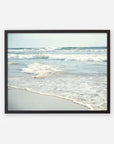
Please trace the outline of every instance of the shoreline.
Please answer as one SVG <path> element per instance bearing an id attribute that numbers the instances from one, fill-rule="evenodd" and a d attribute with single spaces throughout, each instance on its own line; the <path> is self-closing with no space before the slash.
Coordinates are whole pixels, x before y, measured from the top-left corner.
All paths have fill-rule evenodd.
<path id="1" fill-rule="evenodd" d="M 54 96 L 42 94 L 34 93 L 26 90 L 13 88 L 8 88 L 8 110 L 89 110 L 89 108 L 87 108 L 87 107 L 77 103 L 72 102 L 74 101 L 69 100 Z"/>

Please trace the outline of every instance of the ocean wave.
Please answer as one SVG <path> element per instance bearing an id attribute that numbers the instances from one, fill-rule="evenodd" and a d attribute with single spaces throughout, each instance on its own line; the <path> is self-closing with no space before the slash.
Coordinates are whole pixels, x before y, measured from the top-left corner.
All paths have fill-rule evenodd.
<path id="1" fill-rule="evenodd" d="M 96 50 L 102 49 L 106 49 L 108 47 L 60 47 L 62 48 L 58 48 L 56 49 L 65 50 L 81 50 L 94 49 L 98 49 Z"/>
<path id="2" fill-rule="evenodd" d="M 106 62 L 107 60 L 107 56 L 105 55 L 91 54 L 92 55 L 86 54 L 10 54 L 9 53 L 8 58 L 12 58 L 25 59 L 35 59 L 33 58 L 38 59 L 47 59 L 58 60 L 62 60 L 66 61 L 70 60 L 81 61 L 89 61 L 102 62 Z"/>
<path id="3" fill-rule="evenodd" d="M 46 51 L 46 49 L 44 48 L 19 48 L 21 49 L 17 48 L 16 49 L 14 48 L 10 49 L 8 49 L 8 52 L 24 52 L 28 51 L 26 52 L 31 51 Z"/>
<path id="4" fill-rule="evenodd" d="M 24 59 L 27 58 L 25 59 L 34 58 L 38 58 L 38 54 L 8 54 L 8 58 L 13 58 Z"/>
<path id="5" fill-rule="evenodd" d="M 31 49 L 13 49 L 15 50 L 11 49 L 8 49 L 8 52 L 22 52 L 27 51 L 31 51 Z"/>
<path id="6" fill-rule="evenodd" d="M 103 52 L 107 51 L 107 47 L 55 47 L 57 48 L 53 47 L 40 47 L 38 48 L 10 48 L 9 47 L 8 52 L 18 52 L 33 51 L 60 51 L 58 50 L 63 51 L 78 51 L 83 52 L 81 51 L 88 52 Z"/>
<path id="7" fill-rule="evenodd" d="M 51 59 L 62 60 L 66 61 L 70 60 L 83 61 L 91 61 L 102 62 L 106 62 L 107 61 L 107 57 L 104 55 L 90 55 L 84 54 L 86 55 L 78 54 L 45 54 L 40 57 L 44 58 L 48 59 L 46 58 Z"/>
<path id="8" fill-rule="evenodd" d="M 105 62 L 107 58 L 105 55 L 90 55 L 84 54 L 86 55 L 78 54 L 65 54 L 67 55 L 63 54 L 58 54 L 60 55 L 56 54 L 45 54 L 44 56 L 49 58 L 47 59 L 52 59 L 65 60 L 65 61 L 70 60 L 85 61 L 98 61 Z"/>
<path id="9" fill-rule="evenodd" d="M 35 76 L 33 77 L 38 78 L 45 78 L 55 73 L 55 72 L 62 71 L 60 70 L 56 67 L 50 65 L 38 63 L 34 63 L 29 65 L 28 66 L 27 68 L 23 68 L 22 71 L 23 72 L 33 74 L 35 74 Z"/>

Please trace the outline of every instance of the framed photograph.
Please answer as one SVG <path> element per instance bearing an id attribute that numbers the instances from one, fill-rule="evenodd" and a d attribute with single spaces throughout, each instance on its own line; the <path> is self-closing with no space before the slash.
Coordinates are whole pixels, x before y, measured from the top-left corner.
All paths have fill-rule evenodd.
<path id="1" fill-rule="evenodd" d="M 110 30 L 5 30 L 5 113 L 70 113 L 110 113 Z"/>

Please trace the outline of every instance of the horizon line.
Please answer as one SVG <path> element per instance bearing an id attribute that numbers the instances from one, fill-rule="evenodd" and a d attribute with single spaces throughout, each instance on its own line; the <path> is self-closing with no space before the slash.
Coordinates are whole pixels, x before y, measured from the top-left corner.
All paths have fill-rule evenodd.
<path id="1" fill-rule="evenodd" d="M 88 48 L 93 47 L 91 48 L 100 47 L 108 47 L 106 46 L 88 46 L 84 47 L 80 46 L 82 47 L 78 46 L 74 47 L 76 46 L 65 46 L 63 47 L 56 47 L 59 48 L 69 48 L 67 47 L 72 48 Z M 44 47 L 9 47 L 12 48 L 46 48 Z M 53 48 L 53 47 L 52 46 L 52 48 Z"/>

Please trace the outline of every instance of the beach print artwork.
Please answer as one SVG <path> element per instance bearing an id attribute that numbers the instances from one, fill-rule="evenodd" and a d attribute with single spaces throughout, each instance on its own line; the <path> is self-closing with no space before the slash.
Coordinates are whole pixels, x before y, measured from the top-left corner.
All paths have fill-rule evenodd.
<path id="1" fill-rule="evenodd" d="M 6 31 L 7 71 L 7 95 L 6 100 L 7 108 L 7 112 L 58 112 L 97 112 L 108 112 L 108 96 L 107 88 L 108 90 L 107 71 L 107 66 L 108 38 L 108 33 L 104 31 L 91 32 L 87 31 L 80 32 L 76 31 L 70 32 L 66 30 L 62 32 L 60 31 L 54 33 L 54 31 L 26 31 L 16 31 Z"/>

